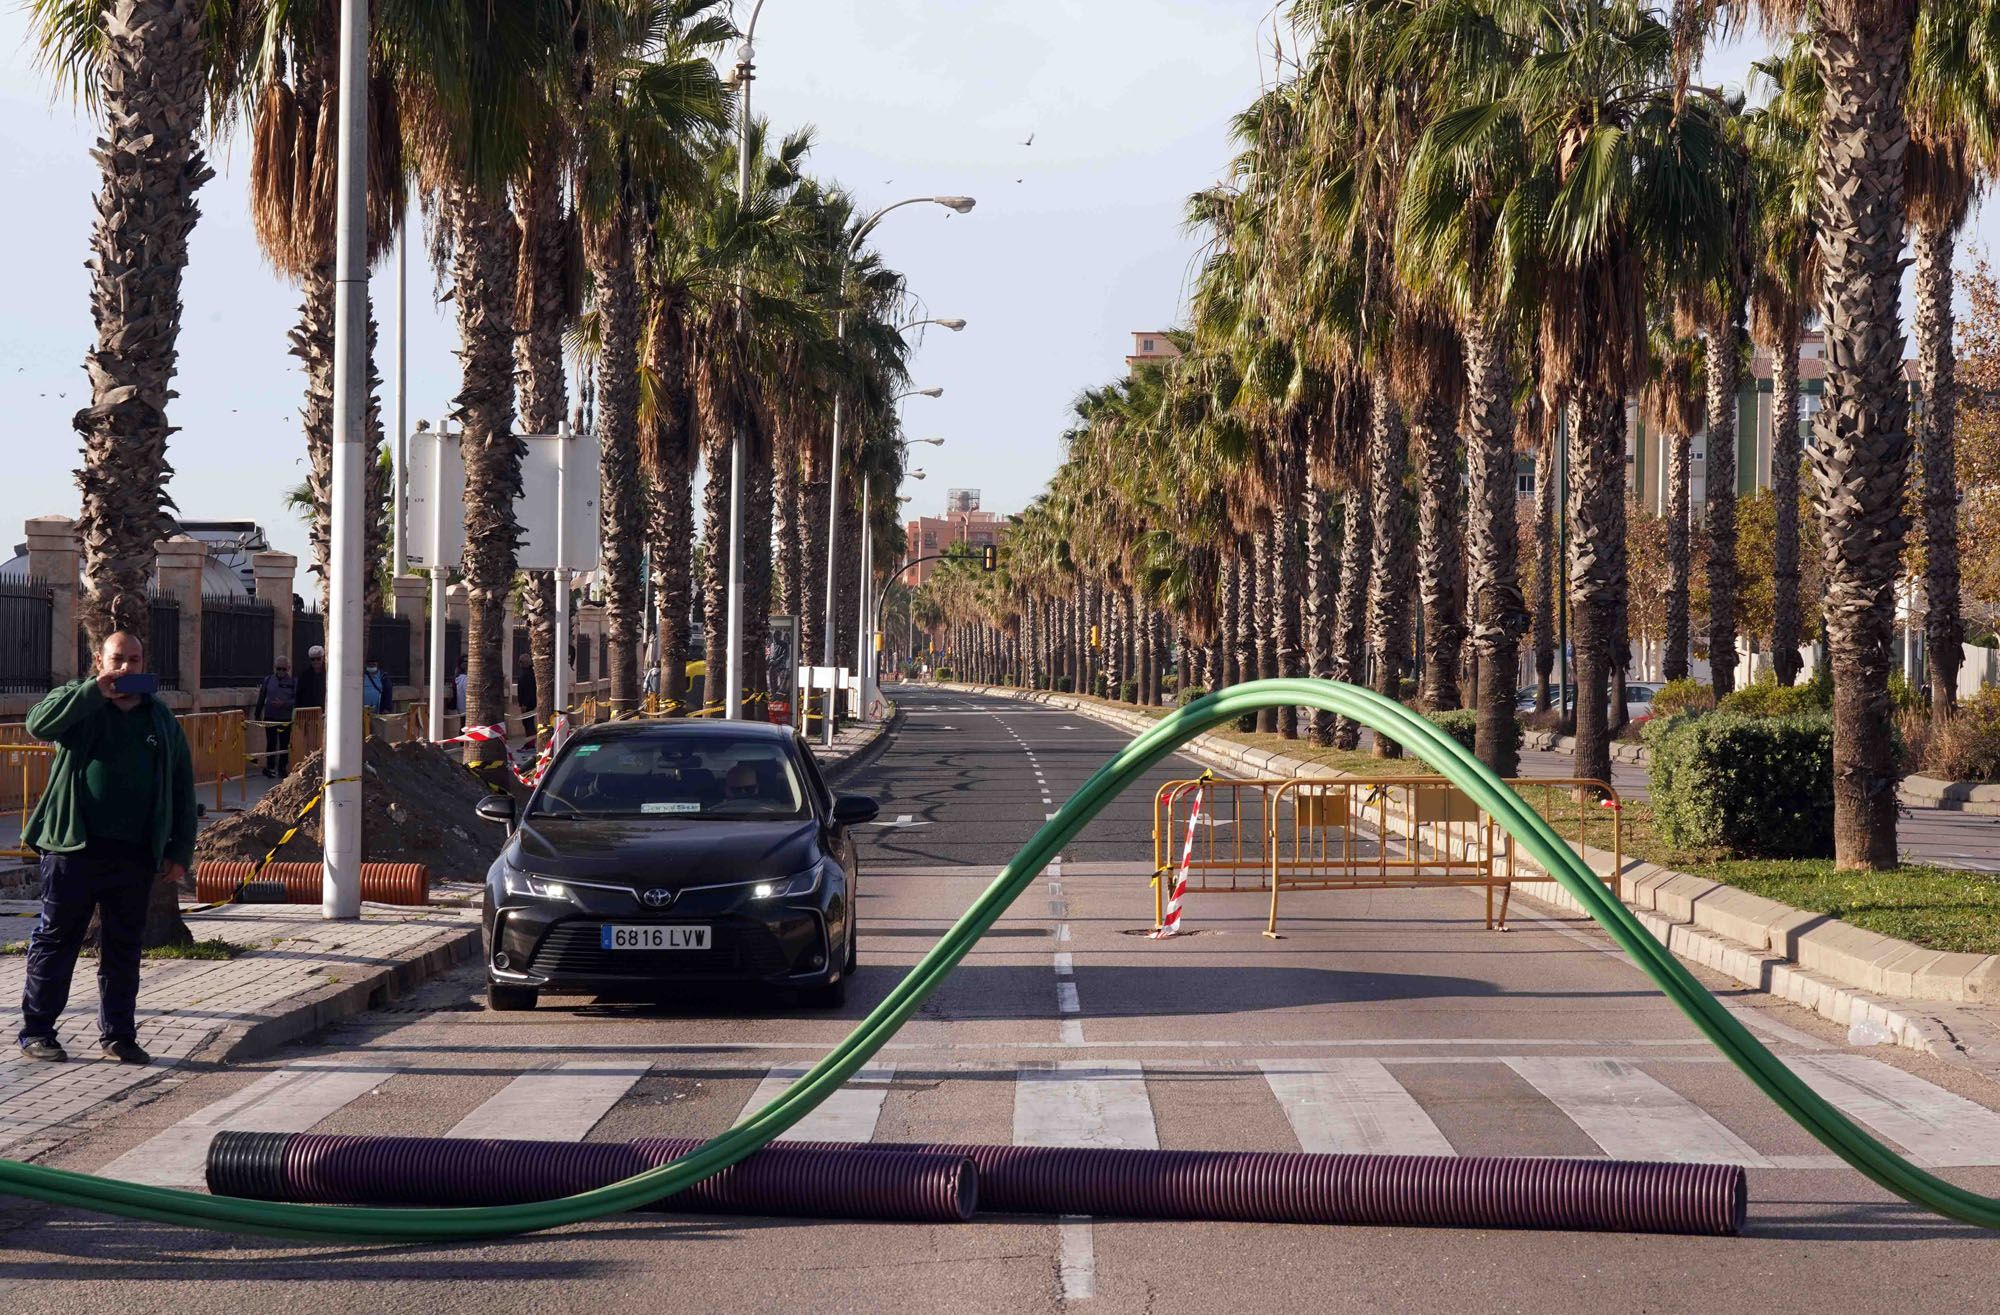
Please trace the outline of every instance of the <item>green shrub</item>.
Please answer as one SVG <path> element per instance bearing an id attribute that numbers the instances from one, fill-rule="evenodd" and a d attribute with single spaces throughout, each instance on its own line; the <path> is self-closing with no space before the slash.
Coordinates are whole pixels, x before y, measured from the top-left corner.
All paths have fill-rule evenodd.
<path id="1" fill-rule="evenodd" d="M 1785 717 L 1824 711 L 1830 709 L 1830 689 L 1813 682 L 1790 686 L 1779 685 L 1774 672 L 1766 671 L 1754 682 L 1728 694 L 1715 704 L 1716 710 L 1765 717 Z"/>
<path id="2" fill-rule="evenodd" d="M 1912 687 L 1900 671 L 1892 671 L 1888 678 L 1888 691 L 1893 709 L 1898 711 L 1923 707 L 1924 702 L 1919 692 Z"/>
<path id="3" fill-rule="evenodd" d="M 1429 713 L 1424 715 L 1470 753 L 1476 750 L 1478 715 L 1473 709 Z M 1521 741 L 1521 727 L 1519 718 L 1510 721 L 1513 731 L 1513 751 L 1518 752 Z"/>
<path id="4" fill-rule="evenodd" d="M 1666 683 L 1651 702 L 1653 718 L 1664 718 L 1684 711 L 1705 712 L 1713 710 L 1717 705 L 1712 687 L 1686 677 Z"/>
<path id="5" fill-rule="evenodd" d="M 1708 716 L 1686 714 L 1652 721 L 1647 727 L 1653 819 L 1660 839 L 1676 849 L 1724 848 L 1739 857 L 1830 857 L 1833 845 L 1832 718 L 1823 712 L 1773 718 L 1720 710 Z"/>
<path id="6" fill-rule="evenodd" d="M 951 681 L 954 677 L 953 669 L 947 666 L 940 666 L 934 669 L 934 680 L 941 681 Z"/>
<path id="7" fill-rule="evenodd" d="M 1924 761 L 1930 772 L 1947 780 L 2000 781 L 2000 687 L 1986 687 L 1974 698 L 1961 704 L 1955 716 L 1933 732 Z"/>
<path id="8" fill-rule="evenodd" d="M 1210 692 L 1204 687 L 1192 686 L 1179 692 L 1178 699 L 1178 706 L 1184 707 L 1196 700 L 1205 696 Z"/>
<path id="9" fill-rule="evenodd" d="M 1124 702 L 1137 703 L 1139 695 L 1139 683 L 1135 680 L 1121 681 L 1119 698 Z"/>
<path id="10" fill-rule="evenodd" d="M 1060 675 L 1055 682 L 1055 688 L 1058 692 L 1069 693 L 1074 692 L 1074 682 L 1072 677 L 1068 675 Z"/>

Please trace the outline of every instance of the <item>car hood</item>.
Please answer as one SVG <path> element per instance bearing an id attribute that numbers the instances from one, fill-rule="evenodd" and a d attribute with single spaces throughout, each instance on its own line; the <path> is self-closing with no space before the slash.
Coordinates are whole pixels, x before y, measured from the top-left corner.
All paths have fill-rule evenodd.
<path id="1" fill-rule="evenodd" d="M 574 880 L 633 884 L 634 889 L 660 887 L 675 889 L 788 876 L 808 868 L 820 858 L 818 822 L 810 820 L 744 821 L 621 818 L 562 821 L 531 819 L 518 829 L 504 853 L 509 864 L 531 873 Z"/>

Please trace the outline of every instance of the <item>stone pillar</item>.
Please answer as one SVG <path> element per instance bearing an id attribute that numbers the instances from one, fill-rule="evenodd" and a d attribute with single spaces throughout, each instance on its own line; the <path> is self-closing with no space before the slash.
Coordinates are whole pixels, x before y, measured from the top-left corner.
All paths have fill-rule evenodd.
<path id="1" fill-rule="evenodd" d="M 296 555 L 274 551 L 262 551 L 252 557 L 252 566 L 257 599 L 270 603 L 273 610 L 273 659 L 292 662 L 295 675 L 301 667 L 303 655 L 293 653 L 293 597 L 297 566 Z"/>
<path id="2" fill-rule="evenodd" d="M 57 516 L 30 518 L 25 524 L 29 576 L 46 583 L 52 591 L 50 671 L 52 684 L 61 684 L 88 673 L 77 669 L 78 647 L 76 638 L 78 596 L 80 584 L 80 541 L 73 519 Z"/>
<path id="3" fill-rule="evenodd" d="M 198 699 L 201 689 L 201 633 L 203 569 L 207 558 L 206 545 L 183 533 L 155 544 L 158 593 L 179 599 L 179 689 L 191 699 Z"/>
<path id="4" fill-rule="evenodd" d="M 428 671 L 426 643 L 428 634 L 427 605 L 430 582 L 425 576 L 395 576 L 392 581 L 393 594 L 391 612 L 394 617 L 405 619 L 409 622 L 408 686 L 416 691 L 407 695 L 398 693 L 399 706 L 406 698 L 417 697 L 428 685 Z"/>

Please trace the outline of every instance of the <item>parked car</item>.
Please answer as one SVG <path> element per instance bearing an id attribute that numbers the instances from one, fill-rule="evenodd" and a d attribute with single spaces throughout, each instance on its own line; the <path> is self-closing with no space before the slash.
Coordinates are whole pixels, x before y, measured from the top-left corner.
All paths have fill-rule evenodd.
<path id="1" fill-rule="evenodd" d="M 1653 698 L 1664 686 L 1659 682 L 1627 682 L 1624 687 L 1628 718 L 1636 721 L 1650 716 Z M 1531 686 L 1517 691 L 1517 712 L 1525 713 L 1534 711 L 1536 690 Z M 1565 700 L 1573 704 L 1576 696 L 1575 686 L 1566 686 L 1560 691 L 1551 686 L 1551 707 L 1560 706 Z"/>
<path id="2" fill-rule="evenodd" d="M 816 1006 L 839 1007 L 857 963 L 855 826 L 874 819 L 878 805 L 868 797 L 831 795 L 806 745 L 789 726 L 681 719 L 594 725 L 571 737 L 518 813 L 511 796 L 491 795 L 476 806 L 481 818 L 507 826 L 509 839 L 487 875 L 482 912 L 489 1002 L 495 1010 L 532 1010 L 543 991 L 600 993 L 700 982 L 755 982 L 797 990 Z"/>

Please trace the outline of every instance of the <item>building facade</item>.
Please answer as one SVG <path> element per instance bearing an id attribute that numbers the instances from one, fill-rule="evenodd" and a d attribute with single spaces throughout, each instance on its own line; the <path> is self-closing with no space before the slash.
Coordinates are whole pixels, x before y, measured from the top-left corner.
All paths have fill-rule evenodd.
<path id="1" fill-rule="evenodd" d="M 1009 522 L 1007 517 L 1000 513 L 975 508 L 943 516 L 922 516 L 906 522 L 907 561 L 952 551 L 954 545 L 966 544 L 975 554 L 988 545 L 998 545 L 1004 538 Z M 923 585 L 942 562 L 920 562 L 903 577 L 903 582 L 914 588 Z"/>

